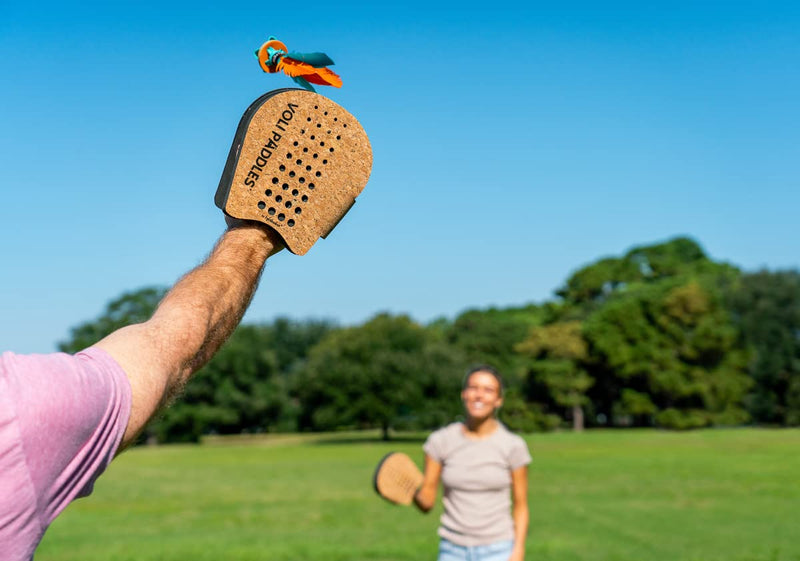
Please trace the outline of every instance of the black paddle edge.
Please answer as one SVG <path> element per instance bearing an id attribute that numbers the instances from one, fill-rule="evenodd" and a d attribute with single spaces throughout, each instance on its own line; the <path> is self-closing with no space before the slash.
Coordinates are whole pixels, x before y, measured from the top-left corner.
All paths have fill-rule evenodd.
<path id="1" fill-rule="evenodd" d="M 300 88 L 282 88 L 268 92 L 252 102 L 243 115 L 238 125 L 214 199 L 216 206 L 224 211 L 234 176 L 241 148 L 251 121 L 254 115 L 261 106 L 269 99 L 279 94 L 291 91 L 308 91 Z"/>
<path id="2" fill-rule="evenodd" d="M 380 461 L 376 467 L 373 476 L 373 486 L 376 493 L 383 498 L 392 504 L 397 504 L 385 497 L 380 493 L 377 482 L 379 473 L 383 465 L 388 459 L 390 457 L 397 453 L 393 451 L 385 455 Z"/>

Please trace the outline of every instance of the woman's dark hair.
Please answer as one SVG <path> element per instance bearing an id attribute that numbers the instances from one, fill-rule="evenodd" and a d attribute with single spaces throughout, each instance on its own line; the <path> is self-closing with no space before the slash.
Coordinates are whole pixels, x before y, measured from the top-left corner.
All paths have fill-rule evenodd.
<path id="1" fill-rule="evenodd" d="M 504 383 L 501 375 L 497 369 L 490 365 L 486 364 L 477 364 L 469 367 L 464 376 L 462 383 L 462 389 L 466 388 L 472 374 L 479 372 L 484 372 L 492 375 L 497 380 L 500 390 L 500 395 L 502 396 L 504 392 Z"/>

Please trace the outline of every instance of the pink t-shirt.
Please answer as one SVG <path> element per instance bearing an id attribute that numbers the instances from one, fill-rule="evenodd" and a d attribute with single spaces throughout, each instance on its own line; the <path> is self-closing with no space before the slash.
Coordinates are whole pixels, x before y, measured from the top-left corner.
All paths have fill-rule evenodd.
<path id="1" fill-rule="evenodd" d="M 72 500 L 92 493 L 94 482 L 114 457 L 126 429 L 131 407 L 131 389 L 124 371 L 108 354 L 98 348 L 90 348 L 73 356 L 61 353 L 42 355 L 18 355 L 7 353 L 0 355 L 0 558 L 4 561 L 30 561 L 47 527 Z"/>

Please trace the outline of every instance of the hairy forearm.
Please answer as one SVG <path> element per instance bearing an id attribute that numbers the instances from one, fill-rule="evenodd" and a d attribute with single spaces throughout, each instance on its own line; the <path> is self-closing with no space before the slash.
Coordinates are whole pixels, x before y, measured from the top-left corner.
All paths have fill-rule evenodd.
<path id="1" fill-rule="evenodd" d="M 161 303 L 151 319 L 144 323 L 131 325 L 115 331 L 95 345 L 108 352 L 125 371 L 130 383 L 132 400 L 131 412 L 123 441 L 123 447 L 131 443 L 156 412 L 178 394 L 191 375 L 204 365 L 227 339 L 241 319 L 256 289 L 266 258 L 282 248 L 280 237 L 268 227 L 252 223 L 239 223 L 225 232 L 205 261 L 178 281 Z"/>
<path id="2" fill-rule="evenodd" d="M 267 228 L 257 225 L 248 225 L 228 230 L 220 239 L 205 262 L 179 280 L 161 303 L 149 323 L 159 334 L 162 341 L 170 341 L 169 352 L 176 379 L 172 380 L 170 386 L 183 385 L 190 375 L 203 366 L 227 339 L 238 324 L 252 299 L 267 257 L 281 248 L 279 238 Z"/>

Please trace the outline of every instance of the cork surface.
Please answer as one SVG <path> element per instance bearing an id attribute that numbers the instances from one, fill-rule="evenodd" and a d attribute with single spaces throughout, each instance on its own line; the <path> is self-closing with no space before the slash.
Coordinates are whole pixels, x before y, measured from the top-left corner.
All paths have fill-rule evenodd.
<path id="1" fill-rule="evenodd" d="M 339 105 L 315 92 L 291 89 L 271 92 L 253 103 L 242 119 L 215 200 L 218 206 L 232 217 L 265 222 L 279 233 L 291 251 L 299 255 L 304 255 L 319 238 L 327 236 L 353 204 L 356 198 L 366 185 L 372 167 L 372 152 L 366 133 L 356 119 Z"/>
<path id="2" fill-rule="evenodd" d="M 389 501 L 397 504 L 410 505 L 416 492 L 422 484 L 424 477 L 416 465 L 406 454 L 394 452 L 384 457 L 378 465 L 373 478 L 374 487 L 377 493 Z"/>

